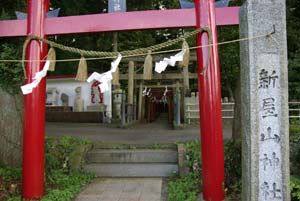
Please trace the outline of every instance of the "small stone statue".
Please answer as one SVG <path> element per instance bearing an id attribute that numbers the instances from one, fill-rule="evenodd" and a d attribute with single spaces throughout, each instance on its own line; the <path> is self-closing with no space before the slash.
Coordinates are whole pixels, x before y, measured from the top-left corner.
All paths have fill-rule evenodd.
<path id="1" fill-rule="evenodd" d="M 83 112 L 84 110 L 84 101 L 81 97 L 81 87 L 79 87 L 75 88 L 75 90 L 76 94 L 74 102 L 74 107 L 73 111 L 76 112 Z"/>
<path id="2" fill-rule="evenodd" d="M 56 89 L 58 88 L 49 88 L 46 93 L 47 98 L 46 99 L 46 105 L 49 105 L 58 106 L 59 96 L 59 92 L 60 94 L 59 90 Z"/>
<path id="3" fill-rule="evenodd" d="M 67 94 L 63 93 L 61 95 L 62 106 L 69 106 L 69 96 Z"/>
<path id="4" fill-rule="evenodd" d="M 113 91 L 114 95 L 113 104 L 114 110 L 115 112 L 113 113 L 114 117 L 114 118 L 119 119 L 121 119 L 121 112 L 122 96 L 122 90 L 120 89 L 116 89 Z"/>

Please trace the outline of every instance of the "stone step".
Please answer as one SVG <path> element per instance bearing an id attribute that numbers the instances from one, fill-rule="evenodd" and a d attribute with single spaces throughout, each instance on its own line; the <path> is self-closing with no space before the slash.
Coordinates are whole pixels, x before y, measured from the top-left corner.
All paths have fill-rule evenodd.
<path id="1" fill-rule="evenodd" d="M 152 164 L 145 164 L 141 163 L 135 164 L 115 164 L 117 163 L 109 164 L 93 163 L 85 166 L 85 171 L 89 172 L 93 172 L 99 177 L 168 177 L 172 175 L 173 174 L 178 172 L 178 168 L 177 164 L 160 163 Z"/>
<path id="2" fill-rule="evenodd" d="M 177 154 L 177 150 L 171 149 L 157 149 L 159 150 L 153 149 L 120 149 L 122 150 L 114 149 L 94 149 L 87 154 L 87 159 L 88 163 L 177 163 L 178 159 Z"/>
<path id="3" fill-rule="evenodd" d="M 122 143 L 118 143 L 100 142 L 94 142 L 93 144 L 93 148 L 96 149 L 119 149 L 117 150 L 124 149 L 132 149 L 130 150 L 139 149 L 172 149 L 177 150 L 177 145 L 174 143 L 153 144 L 135 144 L 129 143 L 131 144 Z"/>

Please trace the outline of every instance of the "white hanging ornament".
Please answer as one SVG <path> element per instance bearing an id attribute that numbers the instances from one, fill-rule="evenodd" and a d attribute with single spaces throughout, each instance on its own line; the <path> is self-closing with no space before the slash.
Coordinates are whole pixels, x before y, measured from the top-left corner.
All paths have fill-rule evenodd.
<path id="1" fill-rule="evenodd" d="M 152 78 L 153 62 L 151 61 L 153 61 L 151 53 L 151 51 L 149 51 L 145 59 L 144 64 L 143 79 L 146 80 L 151 80 Z"/>
<path id="2" fill-rule="evenodd" d="M 190 58 L 190 52 L 188 43 L 187 43 L 185 39 L 182 44 L 182 50 L 184 51 L 183 60 L 179 62 L 179 66 L 183 68 L 186 67 L 188 67 Z"/>

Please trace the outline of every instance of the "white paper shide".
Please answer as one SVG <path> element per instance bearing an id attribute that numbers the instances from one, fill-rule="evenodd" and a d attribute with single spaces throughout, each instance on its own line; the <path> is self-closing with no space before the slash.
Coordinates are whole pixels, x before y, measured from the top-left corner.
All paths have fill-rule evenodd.
<path id="1" fill-rule="evenodd" d="M 166 67 L 169 65 L 174 67 L 177 61 L 183 61 L 183 57 L 185 53 L 186 50 L 185 49 L 181 51 L 175 55 L 170 57 L 171 58 L 164 58 L 162 61 L 156 62 L 155 66 L 155 70 L 157 73 L 161 73 L 161 72 L 165 71 Z"/>
<path id="2" fill-rule="evenodd" d="M 101 74 L 96 72 L 93 73 L 88 77 L 87 82 L 91 83 L 91 82 L 95 80 L 99 82 L 100 83 L 99 86 L 102 93 L 103 93 L 110 90 L 110 84 L 113 77 L 112 74 L 113 73 L 117 70 L 119 64 L 122 58 L 122 56 L 120 53 L 117 58 L 112 62 L 111 63 L 111 68 L 110 70 L 106 72 Z"/>
<path id="3" fill-rule="evenodd" d="M 41 80 L 47 75 L 47 71 L 48 71 L 50 65 L 50 61 L 48 59 L 45 63 L 45 64 L 42 70 L 36 73 L 34 77 L 32 82 L 28 84 L 21 86 L 22 93 L 25 95 L 28 94 L 32 93 L 33 89 L 37 87 Z"/>

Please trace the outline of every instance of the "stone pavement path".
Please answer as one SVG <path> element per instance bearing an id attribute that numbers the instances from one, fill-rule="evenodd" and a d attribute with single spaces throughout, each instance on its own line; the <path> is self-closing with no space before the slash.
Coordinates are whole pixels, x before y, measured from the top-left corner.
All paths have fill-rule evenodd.
<path id="1" fill-rule="evenodd" d="M 164 124 L 159 121 L 154 121 L 156 122 L 145 124 L 139 124 L 127 129 L 113 128 L 108 125 L 104 124 L 90 123 L 58 123 L 46 122 L 46 136 L 62 136 L 67 135 L 87 139 L 94 141 L 98 141 L 114 143 L 121 143 L 144 144 L 154 144 L 169 143 L 190 141 L 194 140 L 199 139 L 200 128 L 199 125 L 189 126 L 181 130 L 174 130 L 169 128 L 168 124 Z M 223 135 L 224 139 L 231 139 L 231 128 L 223 128 Z"/>
<path id="2" fill-rule="evenodd" d="M 162 178 L 97 178 L 90 184 L 81 192 L 76 197 L 75 201 L 161 201 Z"/>

